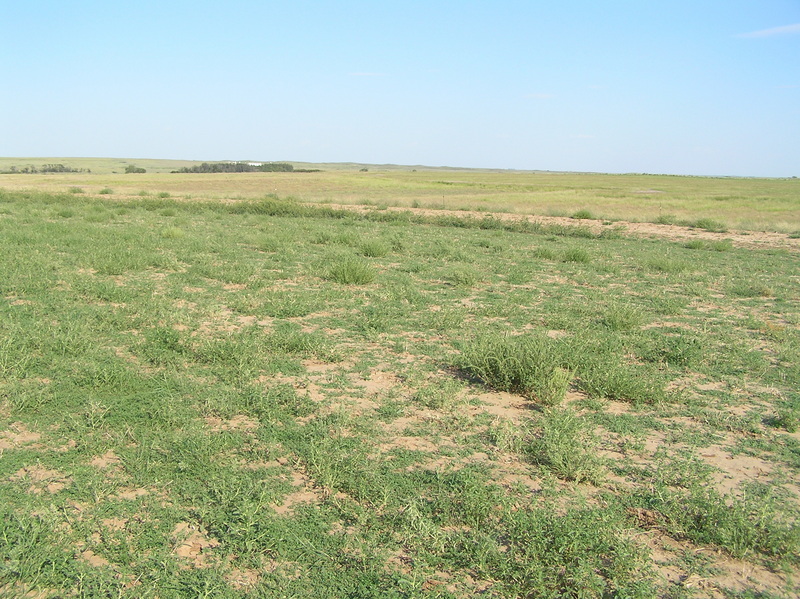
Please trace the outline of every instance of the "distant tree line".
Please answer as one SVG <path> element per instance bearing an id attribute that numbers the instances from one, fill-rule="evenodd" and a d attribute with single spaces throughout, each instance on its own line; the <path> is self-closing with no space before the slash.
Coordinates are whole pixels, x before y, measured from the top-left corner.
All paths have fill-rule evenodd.
<path id="1" fill-rule="evenodd" d="M 125 172 L 127 174 L 141 174 L 146 173 L 146 169 L 131 164 L 126 167 Z"/>
<path id="2" fill-rule="evenodd" d="M 2 171 L 3 174 L 25 174 L 48 173 L 68 173 L 91 172 L 91 170 L 84 169 L 82 168 L 78 169 L 66 166 L 62 164 L 45 164 L 38 168 L 32 165 L 23 167 L 11 166 L 8 171 Z"/>
<path id="3" fill-rule="evenodd" d="M 176 173 L 223 173 L 246 172 L 293 172 L 294 168 L 291 164 L 278 162 L 262 163 L 234 162 L 223 162 L 221 163 L 204 163 L 189 167 L 184 167 L 178 170 L 171 172 Z"/>

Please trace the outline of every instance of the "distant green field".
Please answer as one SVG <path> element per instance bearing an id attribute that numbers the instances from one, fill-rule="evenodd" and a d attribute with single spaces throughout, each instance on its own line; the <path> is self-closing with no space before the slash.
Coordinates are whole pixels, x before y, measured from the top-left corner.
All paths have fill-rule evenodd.
<path id="1" fill-rule="evenodd" d="M 618 175 L 455 169 L 383 165 L 293 163 L 296 168 L 320 168 L 322 172 L 306 173 L 170 174 L 172 170 L 198 162 L 179 161 L 44 158 L 1 158 L 0 170 L 56 162 L 74 168 L 92 169 L 90 173 L 0 175 L 0 189 L 37 189 L 54 192 L 78 189 L 92 195 L 104 189 L 107 195 L 132 196 L 148 193 L 199 199 L 250 199 L 272 194 L 306 202 L 400 206 L 564 216 L 581 215 L 601 219 L 673 223 L 712 219 L 730 228 L 794 233 L 800 230 L 800 179 L 709 178 L 648 175 Z M 129 163 L 147 169 L 147 174 L 123 174 Z"/>

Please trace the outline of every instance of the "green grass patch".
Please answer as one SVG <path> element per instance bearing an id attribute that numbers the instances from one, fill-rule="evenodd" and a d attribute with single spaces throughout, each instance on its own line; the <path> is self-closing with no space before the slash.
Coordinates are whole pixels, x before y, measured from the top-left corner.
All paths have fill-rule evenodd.
<path id="1" fill-rule="evenodd" d="M 749 584 L 795 597 L 799 578 L 796 481 L 800 467 L 797 427 L 800 350 L 797 259 L 793 251 L 693 244 L 598 233 L 576 222 L 552 226 L 521 220 L 375 209 L 357 213 L 280 198 L 233 194 L 192 188 L 194 174 L 175 175 L 170 198 L 156 196 L 167 184 L 145 172 L 135 179 L 51 180 L 63 194 L 0 190 L 0 253 L 0 310 L 0 595 L 181 597 L 308 596 L 333 597 L 685 597 L 688 577 L 699 571 L 720 593 L 735 596 L 743 586 L 725 577 L 732 555 L 751 577 Z M 642 202 L 641 190 L 676 190 L 669 178 L 610 179 L 596 192 Z M 436 174 L 438 196 L 407 189 L 424 206 L 445 193 L 493 194 L 470 177 Z M 504 176 L 492 185 L 516 185 L 526 198 L 559 194 L 553 174 Z M 372 169 L 359 175 L 365 198 L 393 181 Z M 659 539 L 657 558 L 675 570 L 674 583 L 661 577 L 649 548 Z M 66 191 L 78 181 L 87 189 L 114 188 L 114 198 Z M 578 206 L 616 218 L 613 209 L 577 198 Z M 269 173 L 277 188 L 281 177 L 316 177 L 316 173 Z M 741 201 L 721 188 L 720 208 Z"/>
<path id="2" fill-rule="evenodd" d="M 572 379 L 570 370 L 563 368 L 553 341 L 540 334 L 519 336 L 486 334 L 464 343 L 456 365 L 470 375 L 479 379 L 491 388 L 518 393 L 545 405 L 557 405 L 562 401 Z"/>

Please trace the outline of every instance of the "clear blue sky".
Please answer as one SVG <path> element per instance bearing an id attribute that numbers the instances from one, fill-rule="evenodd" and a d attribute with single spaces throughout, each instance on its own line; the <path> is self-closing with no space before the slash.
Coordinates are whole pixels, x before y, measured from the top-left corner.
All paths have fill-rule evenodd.
<path id="1" fill-rule="evenodd" d="M 207 160 L 242 159 L 413 164 L 548 170 L 759 176 L 800 176 L 800 0 L 652 0 L 470 1 L 215 1 L 1 0 L 0 5 L 0 156 L 164 158 Z"/>

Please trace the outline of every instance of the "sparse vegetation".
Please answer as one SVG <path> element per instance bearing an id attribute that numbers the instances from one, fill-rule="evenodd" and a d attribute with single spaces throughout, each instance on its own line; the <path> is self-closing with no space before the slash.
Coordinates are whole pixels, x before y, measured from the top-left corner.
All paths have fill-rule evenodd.
<path id="1" fill-rule="evenodd" d="M 742 248 L 742 237 L 692 230 L 700 242 L 601 233 L 599 223 L 530 221 L 493 216 L 316 206 L 278 197 L 187 200 L 177 184 L 160 193 L 149 162 L 147 172 L 126 189 L 124 177 L 80 184 L 94 190 L 113 184 L 114 196 L 71 192 L 75 179 L 49 174 L 60 194 L 0 189 L 0 253 L 14 258 L 0 263 L 0 596 L 248 597 L 300 596 L 341 597 L 625 597 L 796 596 L 800 571 L 798 400 L 800 352 L 797 254 L 794 246 Z M 451 180 L 436 192 L 469 188 Z M 208 179 L 188 173 L 169 180 Z M 368 186 L 381 177 L 359 177 Z"/>

